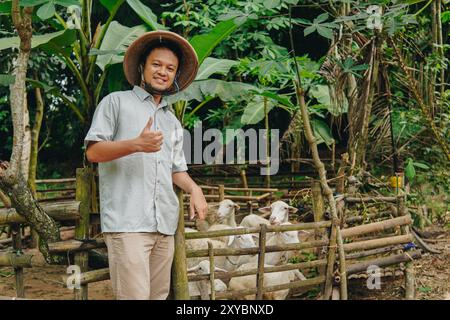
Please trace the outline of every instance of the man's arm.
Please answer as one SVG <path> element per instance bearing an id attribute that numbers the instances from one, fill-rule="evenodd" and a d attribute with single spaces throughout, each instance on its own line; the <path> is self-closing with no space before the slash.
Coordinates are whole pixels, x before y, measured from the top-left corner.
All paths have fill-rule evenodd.
<path id="1" fill-rule="evenodd" d="M 119 141 L 90 141 L 87 147 L 86 156 L 90 162 L 107 162 L 137 152 L 156 152 L 160 150 L 163 142 L 163 137 L 161 131 L 151 131 L 152 119 L 151 117 L 147 124 L 139 136 L 135 139 Z"/>
<path id="2" fill-rule="evenodd" d="M 190 194 L 190 219 L 194 218 L 196 212 L 197 212 L 199 219 L 205 219 L 207 211 L 207 203 L 205 198 L 201 189 L 190 177 L 187 172 L 176 172 L 172 173 L 172 177 L 173 183 L 179 187 L 186 192 Z"/>

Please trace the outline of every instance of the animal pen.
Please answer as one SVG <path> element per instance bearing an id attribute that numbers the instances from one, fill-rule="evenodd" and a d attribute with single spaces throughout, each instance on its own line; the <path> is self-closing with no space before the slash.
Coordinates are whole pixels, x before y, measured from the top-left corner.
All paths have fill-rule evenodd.
<path id="1" fill-rule="evenodd" d="M 388 274 L 385 268 L 398 265 L 405 279 L 406 299 L 414 298 L 414 274 L 412 270 L 414 260 L 421 258 L 421 251 L 413 245 L 414 236 L 411 227 L 412 220 L 405 205 L 405 194 L 397 191 L 391 196 L 369 196 L 357 194 L 335 194 L 338 217 L 332 217 L 327 213 L 321 185 L 317 180 L 310 180 L 310 193 L 312 201 L 313 221 L 275 226 L 262 225 L 258 227 L 184 233 L 185 226 L 194 226 L 185 213 L 185 201 L 188 197 L 179 192 L 180 216 L 177 232 L 175 236 L 175 253 L 172 271 L 172 299 L 198 299 L 198 296 L 189 296 L 188 282 L 208 280 L 211 287 L 210 299 L 239 299 L 253 294 L 257 299 L 264 299 L 268 292 L 289 289 L 292 298 L 314 287 L 319 289 L 322 299 L 348 299 L 348 282 L 356 278 L 367 277 L 368 267 L 377 266 L 379 275 Z M 90 168 L 79 168 L 76 173 L 76 179 L 52 180 L 40 180 L 40 184 L 62 183 L 72 185 L 68 187 L 48 189 L 39 191 L 40 204 L 51 217 L 63 225 L 75 225 L 75 239 L 49 243 L 51 253 L 73 258 L 67 263 L 78 265 L 81 271 L 80 288 L 74 290 L 74 299 L 88 300 L 88 284 L 109 279 L 109 268 L 89 269 L 89 252 L 106 246 L 98 229 L 99 217 L 96 175 Z M 14 267 L 17 297 L 25 298 L 23 269 L 32 267 L 32 256 L 21 252 L 21 227 L 27 223 L 13 208 L 0 208 L 0 225 L 10 225 L 11 239 L 3 241 L 0 245 L 6 246 L 11 242 L 13 250 L 0 252 L 0 267 Z M 292 193 L 281 194 L 277 188 L 230 187 L 221 184 L 202 186 L 208 201 L 230 199 L 239 203 L 253 213 L 258 205 L 270 203 L 281 198 L 292 197 Z M 257 267 L 253 269 L 224 272 L 213 271 L 204 275 L 193 275 L 187 273 L 187 259 L 197 257 L 208 259 L 212 270 L 217 256 L 257 255 Z M 242 234 L 259 234 L 258 247 L 242 249 L 215 248 L 210 244 L 208 249 L 186 250 L 185 241 L 190 239 L 213 238 Z M 271 232 L 294 231 L 306 230 L 313 234 L 311 239 L 299 243 L 280 246 L 266 246 L 267 234 Z M 246 290 L 215 292 L 215 279 L 225 280 L 245 275 L 256 275 L 255 286 Z M 306 251 L 312 253 L 307 261 L 295 261 L 277 266 L 265 266 L 265 257 L 268 253 L 288 250 L 297 252 Z M 271 286 L 264 286 L 264 274 L 295 269 L 302 270 L 308 279 Z M 349 209 L 356 207 L 373 208 L 371 214 L 348 215 Z M 51 192 L 58 192 L 58 197 L 46 197 Z M 68 275 L 60 275 L 66 280 Z"/>

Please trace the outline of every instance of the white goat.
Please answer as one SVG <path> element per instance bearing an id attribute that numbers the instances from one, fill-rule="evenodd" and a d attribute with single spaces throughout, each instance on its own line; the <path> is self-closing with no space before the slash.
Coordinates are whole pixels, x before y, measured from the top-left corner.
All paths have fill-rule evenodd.
<path id="1" fill-rule="evenodd" d="M 262 224 L 270 225 L 270 224 L 269 220 L 255 214 L 249 214 L 243 218 L 240 224 L 240 226 L 245 227 L 258 227 Z"/>
<path id="2" fill-rule="evenodd" d="M 206 278 L 206 280 L 195 281 L 193 282 L 189 282 L 189 292 L 190 296 L 200 296 L 201 300 L 210 300 L 211 289 L 210 280 Z M 192 272 L 198 275 L 210 274 L 210 266 L 208 260 L 202 260 L 195 266 L 187 270 L 188 273 Z M 215 292 L 222 292 L 227 290 L 227 286 L 223 281 L 219 279 L 215 279 L 214 282 L 215 288 Z M 222 271 L 226 272 L 227 271 L 222 269 L 215 266 L 215 271 Z"/>
<path id="3" fill-rule="evenodd" d="M 286 271 L 274 272 L 264 274 L 264 285 L 265 287 L 289 283 L 296 280 L 306 280 L 305 276 L 298 270 L 290 270 Z M 234 277 L 229 281 L 228 290 L 235 291 L 240 291 L 248 289 L 256 288 L 256 275 L 248 275 L 246 276 Z M 279 291 L 263 293 L 262 299 L 267 300 L 284 300 L 288 295 L 290 289 L 279 290 Z M 244 264 L 237 269 L 238 271 L 258 268 L 257 267 L 258 263 L 254 262 Z M 244 300 L 254 300 L 257 296 L 254 294 L 243 297 Z M 265 267 L 271 267 L 271 265 L 265 265 Z"/>
<path id="4" fill-rule="evenodd" d="M 257 246 L 254 240 L 254 236 L 250 234 L 243 234 L 241 235 L 233 235 L 229 236 L 228 247 L 231 248 L 238 249 L 253 248 Z M 241 255 L 239 256 L 226 256 L 225 263 L 221 267 L 229 271 L 233 271 L 241 265 L 250 261 L 256 255 Z"/>
<path id="5" fill-rule="evenodd" d="M 234 228 L 237 226 L 235 219 L 235 211 L 241 208 L 235 203 L 232 200 L 226 199 L 220 202 L 219 207 L 217 211 L 217 218 L 216 222 L 209 227 L 207 231 L 224 230 Z M 223 237 L 219 237 L 215 239 L 228 243 L 228 235 Z"/>
<path id="6" fill-rule="evenodd" d="M 212 225 L 217 224 L 223 224 L 228 225 L 231 227 L 236 227 L 237 225 L 235 219 L 235 211 L 241 208 L 235 203 L 232 200 L 226 199 L 220 202 L 217 209 L 212 205 L 208 210 L 207 217 L 203 220 L 196 219 L 196 226 L 199 231 L 207 231 Z"/>
<path id="7" fill-rule="evenodd" d="M 298 231 L 289 231 L 277 232 L 269 238 L 267 242 L 266 241 L 266 246 L 282 246 L 286 244 L 295 244 L 300 243 L 298 235 Z M 290 251 L 283 251 L 266 253 L 265 258 L 265 263 L 272 265 L 279 265 L 287 263 L 288 259 L 293 255 L 293 252 L 289 250 Z M 291 225 L 291 222 L 285 222 L 280 225 Z"/>
<path id="8" fill-rule="evenodd" d="M 208 249 L 208 242 L 211 242 L 214 248 L 225 248 L 228 246 L 221 241 L 207 238 L 201 238 L 199 239 L 190 239 L 185 242 L 187 250 L 193 250 Z M 187 258 L 187 268 L 191 268 L 199 264 L 201 260 L 205 259 L 200 257 L 196 257 L 194 258 Z M 226 256 L 219 256 L 215 258 L 215 265 L 224 265 L 226 260 Z"/>
<path id="9" fill-rule="evenodd" d="M 270 206 L 257 209 L 261 212 L 266 213 L 271 213 L 270 216 L 269 221 L 271 225 L 279 225 L 284 222 L 288 222 L 289 220 L 289 214 L 291 213 L 295 213 L 299 210 L 298 209 L 289 205 L 282 201 L 277 201 L 273 203 Z"/>

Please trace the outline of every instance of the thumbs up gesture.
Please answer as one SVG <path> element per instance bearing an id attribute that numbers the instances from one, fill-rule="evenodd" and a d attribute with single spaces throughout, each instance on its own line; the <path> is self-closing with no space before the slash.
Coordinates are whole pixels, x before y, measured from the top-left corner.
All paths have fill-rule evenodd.
<path id="1" fill-rule="evenodd" d="M 138 151 L 147 153 L 156 152 L 160 151 L 163 143 L 163 136 L 161 131 L 151 131 L 151 127 L 153 123 L 153 119 L 151 116 L 149 120 L 139 136 L 135 140 L 136 144 L 138 148 Z"/>

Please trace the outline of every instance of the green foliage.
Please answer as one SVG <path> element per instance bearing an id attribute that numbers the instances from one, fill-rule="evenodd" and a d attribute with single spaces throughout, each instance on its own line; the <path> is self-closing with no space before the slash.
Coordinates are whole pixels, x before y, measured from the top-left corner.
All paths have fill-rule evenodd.
<path id="1" fill-rule="evenodd" d="M 326 22 L 329 18 L 329 17 L 328 13 L 324 13 L 322 14 L 321 14 L 317 17 L 311 22 L 309 20 L 303 19 L 299 20 L 304 24 L 309 25 L 308 27 L 304 29 L 304 35 L 306 36 L 314 32 L 317 32 L 322 36 L 331 40 L 333 40 L 333 29 L 334 29 L 338 28 L 338 24 L 334 23 Z"/>
<path id="2" fill-rule="evenodd" d="M 103 72 L 109 65 L 111 65 L 122 62 L 124 53 L 128 46 L 141 35 L 148 31 L 147 27 L 143 25 L 136 26 L 131 28 L 124 26 L 114 20 L 110 25 L 101 44 L 99 51 L 90 52 L 93 54 L 99 54 L 96 63 Z"/>
<path id="3" fill-rule="evenodd" d="M 166 28 L 162 25 L 157 22 L 157 18 L 156 16 L 150 8 L 144 5 L 141 1 L 137 0 L 126 0 L 128 4 L 143 21 L 153 30 L 166 30 Z"/>

